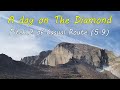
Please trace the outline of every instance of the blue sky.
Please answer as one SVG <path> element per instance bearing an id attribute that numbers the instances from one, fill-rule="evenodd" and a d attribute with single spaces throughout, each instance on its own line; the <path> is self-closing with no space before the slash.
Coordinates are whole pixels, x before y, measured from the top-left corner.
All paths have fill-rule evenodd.
<path id="1" fill-rule="evenodd" d="M 120 55 L 120 41 L 119 43 L 120 35 L 120 12 L 118 11 L 0 11 L 0 53 L 4 53 L 12 57 L 13 59 L 18 60 L 26 56 L 36 55 L 40 53 L 41 51 L 46 50 L 53 49 L 58 43 L 63 42 L 79 43 L 83 43 L 92 45 L 103 48 L 113 51 L 116 55 Z M 18 35 L 14 34 L 9 30 L 12 28 L 20 30 L 28 30 L 32 29 L 35 31 L 42 29 L 44 29 L 48 30 L 48 29 L 56 31 L 73 29 L 74 30 L 89 30 L 96 29 L 96 28 L 100 30 L 105 29 L 109 29 L 110 32 L 108 36 L 106 37 L 101 35 L 93 36 L 92 37 L 88 35 L 87 36 L 83 36 L 79 35 L 78 36 L 72 35 L 63 35 L 55 36 L 57 35 L 51 36 L 53 35 L 47 35 L 37 36 L 36 34 L 30 35 Z M 92 24 L 89 25 L 83 24 L 82 25 L 78 24 L 77 25 L 73 24 L 76 15 L 87 17 L 96 17 L 94 18 L 104 17 L 108 18 L 109 17 L 112 15 L 113 19 L 111 24 L 107 25 L 103 24 L 98 25 Z M 30 18 L 34 18 L 35 20 L 33 25 L 31 26 L 24 25 L 20 25 L 16 22 L 18 22 L 18 20 L 23 16 Z M 56 25 L 54 16 L 57 15 L 61 15 L 65 18 L 70 18 L 70 24 L 57 24 Z M 47 24 L 41 24 L 41 25 L 37 22 L 40 17 L 45 17 L 49 18 L 49 23 Z M 8 25 L 7 20 L 11 15 L 14 15 L 15 19 L 15 23 L 13 24 L 9 24 Z"/>

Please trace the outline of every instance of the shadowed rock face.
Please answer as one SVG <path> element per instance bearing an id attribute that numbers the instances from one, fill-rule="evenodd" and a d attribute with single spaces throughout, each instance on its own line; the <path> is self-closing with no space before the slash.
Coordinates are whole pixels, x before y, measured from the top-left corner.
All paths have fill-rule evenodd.
<path id="1" fill-rule="evenodd" d="M 44 51 L 40 52 L 40 54 L 35 56 L 31 56 L 25 57 L 22 59 L 20 60 L 23 62 L 29 65 L 39 65 L 43 59 L 49 55 L 50 52 L 51 54 L 51 50 L 47 50 L 49 51 Z"/>
<path id="2" fill-rule="evenodd" d="M 12 58 L 4 54 L 0 54 L 0 79 L 118 79 L 118 78 L 110 73 L 111 72 L 106 73 L 106 72 L 104 73 L 98 72 L 92 67 L 88 64 L 86 63 L 80 62 L 82 63 L 74 63 L 73 61 L 69 61 L 68 63 L 62 65 L 58 65 L 54 67 L 47 66 L 42 65 L 41 64 L 39 68 L 33 67 L 32 65 L 28 65 L 20 61 L 16 61 L 12 60 Z"/>
<path id="3" fill-rule="evenodd" d="M 21 78 L 23 73 L 24 76 L 24 74 L 33 73 L 35 73 L 33 72 L 37 69 L 36 68 L 32 68 L 34 67 L 28 65 L 24 63 L 19 61 L 15 61 L 10 57 L 4 54 L 0 54 L 0 79 L 2 74 L 3 77 L 8 76 L 10 76 L 15 77 L 13 76 Z"/>
<path id="4" fill-rule="evenodd" d="M 35 64 L 36 60 L 37 60 L 38 56 L 29 56 L 27 57 L 23 57 L 25 58 L 21 59 L 21 61 L 29 65 L 31 65 Z"/>
<path id="5" fill-rule="evenodd" d="M 77 44 L 67 43 L 66 42 L 58 44 L 50 54 L 43 60 L 42 59 L 42 64 L 46 65 L 55 66 L 59 64 L 64 64 L 68 62 L 72 58 L 79 60 L 85 60 L 83 61 L 93 66 L 98 67 L 102 67 L 103 64 L 107 64 L 108 66 L 108 60 L 109 60 L 115 57 L 115 56 L 112 52 L 105 50 L 95 47 L 89 45 L 81 44 Z"/>
<path id="6" fill-rule="evenodd" d="M 2 54 L 0 54 L 0 66 L 4 66 L 5 65 L 6 66 L 14 64 L 13 63 L 12 58 L 7 56 L 8 55 Z"/>

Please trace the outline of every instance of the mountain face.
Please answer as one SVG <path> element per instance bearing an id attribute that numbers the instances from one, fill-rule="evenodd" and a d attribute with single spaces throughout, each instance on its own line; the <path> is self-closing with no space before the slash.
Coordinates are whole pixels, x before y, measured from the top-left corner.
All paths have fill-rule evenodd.
<path id="1" fill-rule="evenodd" d="M 22 59 L 20 60 L 22 61 L 15 61 L 10 57 L 4 54 L 0 54 L 0 80 L 1 78 L 8 79 L 6 78 L 19 79 L 53 79 L 65 79 L 63 78 L 72 79 L 118 79 L 118 77 L 117 77 L 110 72 L 109 71 L 99 72 L 95 69 L 98 67 L 99 68 L 103 67 L 103 65 L 115 65 L 115 60 L 114 62 L 115 55 L 111 52 L 106 50 L 91 46 L 83 44 L 79 44 L 65 43 L 66 42 L 58 44 L 51 52 L 51 50 L 47 51 L 42 51 L 39 55 L 26 57 Z M 117 75 L 119 74 L 117 73 L 116 73 Z M 114 68 L 116 68 L 115 66 Z"/>
<path id="2" fill-rule="evenodd" d="M 50 50 L 46 51 L 44 51 L 40 52 L 40 54 L 35 56 L 31 56 L 25 57 L 22 59 L 20 60 L 23 62 L 29 65 L 39 65 L 37 64 L 41 63 L 42 60 L 49 55 L 52 51 Z"/>
<path id="3" fill-rule="evenodd" d="M 38 69 L 28 65 L 20 61 L 15 61 L 10 57 L 4 54 L 0 54 L 0 79 L 8 79 L 6 78 L 10 79 L 14 79 L 19 78 L 19 79 L 26 78 L 26 79 L 29 78 L 33 78 L 36 74 L 36 72 L 39 73 L 39 77 L 41 72 L 38 70 Z"/>
<path id="4" fill-rule="evenodd" d="M 9 71 L 14 71 L 12 72 L 16 71 L 20 71 L 18 72 L 23 71 L 28 69 L 32 69 L 32 67 L 24 63 L 19 61 L 15 61 L 10 57 L 4 54 L 0 54 L 0 68 L 1 70 L 0 71 L 6 71 L 4 72 Z M 3 68 L 3 69 L 2 70 L 2 68 Z"/>
<path id="5" fill-rule="evenodd" d="M 56 71 L 60 74 L 59 75 L 63 74 L 63 72 L 70 75 L 67 76 L 71 77 L 69 76 L 80 76 L 75 78 L 86 79 L 111 79 L 109 78 L 114 79 L 118 79 L 118 77 L 117 77 L 110 72 L 105 70 L 102 72 L 98 72 L 94 67 L 90 65 L 85 62 L 82 62 L 82 61 L 79 63 L 77 63 L 73 61 L 69 61 L 68 63 L 60 65 L 57 66 L 62 68 L 57 68 L 58 70 Z M 62 70 L 60 73 L 59 71 L 62 69 Z M 68 72 L 74 72 L 72 73 L 68 74 L 70 73 Z"/>
<path id="6" fill-rule="evenodd" d="M 62 65 L 54 66 L 56 67 L 44 66 L 40 65 L 40 67 L 39 68 L 35 68 L 31 66 L 33 65 L 27 65 L 24 63 L 20 61 L 15 61 L 11 59 L 13 58 L 6 56 L 8 55 L 2 54 L 0 54 L 0 79 L 67 79 L 65 78 L 70 79 L 118 79 L 118 78 L 109 72 L 103 72 L 105 73 L 97 72 L 93 67 L 92 68 L 89 64 L 81 62 L 82 63 L 76 63 L 72 61 L 70 61 L 67 63 Z"/>
<path id="7" fill-rule="evenodd" d="M 66 42 L 58 44 L 50 54 L 43 60 L 42 59 L 42 64 L 46 65 L 55 66 L 59 64 L 64 64 L 71 60 L 72 59 L 76 59 L 78 62 L 82 60 L 83 61 L 93 66 L 98 67 L 102 67 L 103 63 L 104 64 L 108 65 L 109 64 L 108 61 L 114 58 L 115 58 L 115 56 L 112 52 L 105 50 L 95 47 L 89 45 L 81 44 L 80 44 L 64 43 Z"/>
<path id="8" fill-rule="evenodd" d="M 115 58 L 115 59 L 110 61 L 109 63 L 109 67 L 105 69 L 107 70 L 115 75 L 120 78 L 120 57 L 119 57 Z"/>
<path id="9" fill-rule="evenodd" d="M 53 49 L 55 50 L 49 51 L 44 51 L 42 52 L 37 56 L 26 57 L 21 60 L 23 62 L 27 64 L 38 65 L 44 64 L 42 65 L 56 66 L 60 64 L 64 64 L 70 61 L 71 60 L 76 60 L 78 62 L 83 61 L 97 68 L 102 68 L 104 64 L 105 65 L 109 66 L 108 65 L 110 60 L 114 59 L 115 58 L 117 57 L 110 51 L 102 49 L 92 46 L 83 44 L 79 44 L 69 43 L 64 42 L 59 44 Z"/>

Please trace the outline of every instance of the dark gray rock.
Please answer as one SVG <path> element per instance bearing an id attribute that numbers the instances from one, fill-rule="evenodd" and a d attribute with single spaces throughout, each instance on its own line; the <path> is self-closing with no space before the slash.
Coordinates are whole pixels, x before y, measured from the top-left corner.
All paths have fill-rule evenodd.
<path id="1" fill-rule="evenodd" d="M 40 54 L 35 56 L 31 56 L 25 57 L 22 59 L 20 60 L 23 62 L 29 65 L 35 65 L 36 66 L 42 63 L 40 62 L 51 53 L 51 50 L 47 50 L 49 51 L 44 51 L 40 52 Z"/>

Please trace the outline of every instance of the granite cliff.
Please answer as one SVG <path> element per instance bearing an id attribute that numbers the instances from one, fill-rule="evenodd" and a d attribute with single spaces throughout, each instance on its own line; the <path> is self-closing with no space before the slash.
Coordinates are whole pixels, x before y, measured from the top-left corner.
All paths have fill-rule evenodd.
<path id="1" fill-rule="evenodd" d="M 64 64 L 71 60 L 72 59 L 73 61 L 73 59 L 77 61 L 77 62 L 82 61 L 83 61 L 93 66 L 97 67 L 98 68 L 103 66 L 101 65 L 108 65 L 109 63 L 108 61 L 115 58 L 116 56 L 110 51 L 98 48 L 93 46 L 82 44 L 76 44 L 63 42 L 63 43 L 58 44 L 50 54 L 43 60 L 42 61 L 41 63 L 45 65 L 55 66 L 59 64 Z"/>
<path id="2" fill-rule="evenodd" d="M 75 61 L 79 63 L 79 62 L 83 61 L 97 68 L 102 68 L 104 64 L 105 65 L 109 66 L 107 65 L 109 65 L 109 61 L 114 59 L 115 58 L 117 57 L 113 54 L 113 52 L 107 50 L 92 46 L 84 44 L 79 44 L 71 43 L 63 42 L 59 44 L 51 51 L 44 51 L 39 54 L 39 56 L 33 57 L 35 56 L 30 57 L 26 57 L 22 59 L 22 63 L 23 62 L 30 64 L 37 65 L 42 65 L 40 64 L 44 65 L 55 66 L 60 64 L 64 64 L 70 61 L 71 60 L 77 60 Z M 44 52 L 43 56 L 41 53 L 43 53 Z M 26 59 L 27 58 L 29 59 Z M 33 59 L 30 59 L 31 58 Z M 28 63 L 29 62 L 31 63 Z"/>

